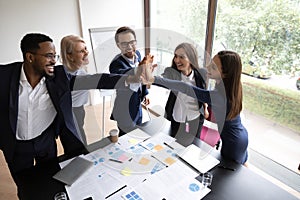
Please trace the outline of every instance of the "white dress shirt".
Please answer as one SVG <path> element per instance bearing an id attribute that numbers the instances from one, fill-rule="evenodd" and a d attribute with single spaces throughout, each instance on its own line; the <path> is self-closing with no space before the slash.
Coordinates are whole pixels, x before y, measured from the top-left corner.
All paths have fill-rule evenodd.
<path id="1" fill-rule="evenodd" d="M 79 107 L 84 105 L 88 103 L 89 93 L 89 91 L 87 90 L 80 90 L 76 91 L 71 91 L 72 97 L 72 107 Z M 69 71 L 67 72 L 73 75 L 83 75 L 87 74 L 85 70 L 84 69 L 80 69 L 75 72 L 71 72 Z"/>
<path id="2" fill-rule="evenodd" d="M 200 116 L 200 114 L 199 105 L 197 100 L 180 92 L 178 92 L 178 93 L 173 110 L 173 117 L 176 122 L 180 122 L 182 123 L 186 122 L 186 120 L 190 121 L 195 119 Z M 181 73 L 181 77 L 182 81 L 190 85 L 195 85 L 194 71 L 192 71 L 192 72 L 189 76 L 185 76 L 185 75 Z"/>
<path id="3" fill-rule="evenodd" d="M 19 140 L 29 140 L 35 138 L 40 135 L 41 135 L 44 130 L 46 130 L 53 121 L 57 113 L 55 109 L 48 93 L 45 82 L 45 77 L 42 78 L 35 88 L 32 88 L 27 79 L 24 72 L 24 68 L 22 66 L 20 78 L 19 93 L 18 120 L 17 121 L 17 129 L 16 138 Z"/>
<path id="4" fill-rule="evenodd" d="M 135 57 L 132 59 L 130 59 L 122 54 L 122 57 L 126 60 L 127 60 L 130 65 L 134 70 L 134 74 L 136 74 L 137 67 L 139 63 L 136 54 Z M 129 86 L 129 87 L 132 91 L 137 92 L 139 88 L 142 92 L 142 84 L 140 83 L 131 83 Z"/>

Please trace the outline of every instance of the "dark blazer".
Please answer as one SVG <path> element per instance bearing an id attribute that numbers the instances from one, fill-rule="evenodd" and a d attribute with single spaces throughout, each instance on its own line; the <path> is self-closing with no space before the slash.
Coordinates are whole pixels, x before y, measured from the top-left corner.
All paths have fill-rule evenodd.
<path id="1" fill-rule="evenodd" d="M 171 120 L 169 121 L 174 121 L 172 114 L 173 114 L 173 109 L 176 101 L 177 95 L 178 92 L 174 91 L 170 91 L 170 92 L 165 108 L 165 115 L 166 119 Z M 198 70 L 193 69 L 195 78 L 196 86 L 200 88 L 205 89 L 206 87 L 206 73 L 207 73 L 205 68 L 201 68 Z M 181 76 L 180 71 L 175 68 L 171 67 L 167 67 L 162 75 L 165 79 L 166 78 L 174 80 L 181 80 Z M 199 108 L 200 109 L 203 105 L 203 103 L 199 101 L 198 100 Z"/>
<path id="2" fill-rule="evenodd" d="M 106 89 L 123 88 L 126 90 L 124 81 L 125 81 L 126 76 L 115 75 L 111 74 L 98 74 L 79 77 L 73 76 L 66 74 L 64 67 L 61 65 L 55 67 L 54 77 L 46 77 L 46 84 L 50 97 L 57 112 L 57 116 L 52 125 L 54 125 L 55 135 L 65 136 L 71 139 L 68 145 L 71 145 L 75 143 L 82 144 L 79 140 L 79 137 L 74 124 L 72 113 L 71 90 L 82 89 Z M 0 65 L 0 125 L 1 129 L 0 136 L 0 148 L 3 152 L 7 162 L 12 162 L 14 151 L 16 143 L 16 134 L 19 98 L 18 99 L 20 74 L 21 69 L 23 62 L 16 62 L 5 65 Z M 65 152 L 69 147 L 63 144 Z"/>
<path id="3" fill-rule="evenodd" d="M 147 91 L 146 85 L 142 85 L 142 90 L 139 89 L 137 92 L 131 91 L 132 92 L 117 91 L 117 93 L 111 117 L 112 120 L 116 120 L 118 124 L 119 128 L 120 128 L 124 131 L 122 128 L 133 128 L 136 124 L 140 124 L 142 121 L 142 108 L 141 103 L 146 95 L 148 94 L 148 89 Z M 134 75 L 134 70 L 125 58 L 119 53 L 113 60 L 110 65 L 109 68 L 110 73 L 121 74 L 127 74 Z M 141 56 L 139 51 L 135 51 L 139 62 L 141 61 Z"/>

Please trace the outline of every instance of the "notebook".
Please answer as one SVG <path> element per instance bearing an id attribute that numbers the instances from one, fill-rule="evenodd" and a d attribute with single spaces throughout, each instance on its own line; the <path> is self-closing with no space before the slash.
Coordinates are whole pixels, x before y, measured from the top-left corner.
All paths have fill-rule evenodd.
<path id="1" fill-rule="evenodd" d="M 211 155 L 209 150 L 205 150 L 205 151 L 193 144 L 192 144 L 187 147 L 186 147 L 184 151 L 178 155 L 181 160 L 182 160 L 193 167 L 195 169 L 201 173 L 204 173 L 208 171 L 218 164 L 220 163 L 220 161 Z"/>
<path id="2" fill-rule="evenodd" d="M 89 169 L 93 166 L 93 162 L 92 162 L 81 157 L 76 157 L 69 163 L 65 166 L 53 176 L 53 178 L 62 182 L 70 186 L 71 185 L 83 174 Z"/>

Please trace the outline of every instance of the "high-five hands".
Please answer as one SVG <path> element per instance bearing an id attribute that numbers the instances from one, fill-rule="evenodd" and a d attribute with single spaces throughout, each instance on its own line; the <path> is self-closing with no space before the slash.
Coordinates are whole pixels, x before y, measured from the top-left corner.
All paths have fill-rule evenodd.
<path id="1" fill-rule="evenodd" d="M 126 82 L 127 84 L 136 83 L 143 83 L 143 84 L 148 86 L 149 88 L 154 81 L 154 77 L 152 74 L 152 73 L 157 65 L 158 64 L 153 64 L 153 60 L 154 56 L 149 54 L 145 56 L 141 62 L 140 62 L 136 72 L 134 75 L 130 75 L 126 78 Z"/>
<path id="2" fill-rule="evenodd" d="M 141 80 L 143 84 L 148 85 L 152 84 L 154 81 L 154 77 L 152 73 L 157 65 L 158 64 L 153 64 L 153 60 L 154 56 L 150 54 L 147 54 L 139 64 L 138 68 L 137 75 L 139 75 Z"/>

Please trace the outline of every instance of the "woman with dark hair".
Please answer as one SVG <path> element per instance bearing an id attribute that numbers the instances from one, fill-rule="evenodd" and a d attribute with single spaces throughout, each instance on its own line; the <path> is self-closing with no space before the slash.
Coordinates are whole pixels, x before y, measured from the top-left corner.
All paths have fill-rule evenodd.
<path id="1" fill-rule="evenodd" d="M 199 101 L 208 103 L 211 107 L 216 119 L 218 125 L 218 129 L 221 134 L 222 146 L 221 151 L 221 155 L 228 159 L 230 159 L 245 165 L 248 157 L 247 149 L 248 145 L 248 132 L 241 122 L 240 113 L 242 109 L 242 91 L 241 78 L 242 64 L 240 56 L 236 52 L 230 51 L 220 51 L 214 56 L 212 61 L 209 65 L 207 74 L 208 78 L 216 80 L 216 86 L 214 90 L 210 91 L 202 89 L 201 88 L 189 85 L 180 81 L 171 80 L 158 77 L 151 77 L 150 70 L 146 70 L 144 81 L 145 82 L 168 88 L 175 91 L 179 91 L 199 100 Z"/>
<path id="2" fill-rule="evenodd" d="M 200 134 L 204 120 L 204 109 L 207 113 L 207 106 L 204 106 L 203 103 L 187 95 L 180 92 L 175 91 L 171 91 L 168 98 L 165 108 L 166 118 L 171 121 L 171 133 L 173 137 L 181 135 L 189 134 L 198 138 L 200 138 Z M 165 78 L 182 81 L 188 84 L 196 86 L 205 90 L 206 86 L 206 69 L 199 67 L 198 60 L 198 56 L 196 48 L 190 43 L 180 43 L 175 49 L 171 67 L 167 67 L 162 75 Z"/>

